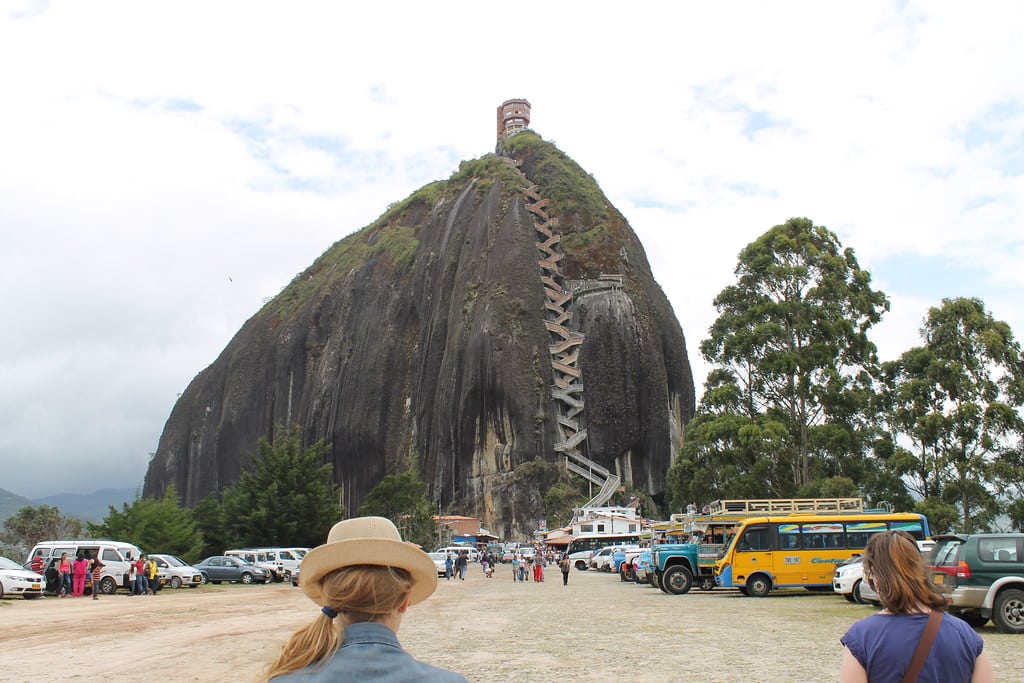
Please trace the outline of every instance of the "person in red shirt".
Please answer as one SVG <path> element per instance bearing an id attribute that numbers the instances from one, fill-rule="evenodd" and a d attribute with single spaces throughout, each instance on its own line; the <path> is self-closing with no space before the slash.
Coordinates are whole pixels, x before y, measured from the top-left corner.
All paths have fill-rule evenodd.
<path id="1" fill-rule="evenodd" d="M 134 563 L 135 575 L 135 585 L 134 587 L 136 595 L 146 595 L 148 592 L 148 581 L 146 577 L 145 563 L 146 557 L 145 555 L 141 555 Z"/>

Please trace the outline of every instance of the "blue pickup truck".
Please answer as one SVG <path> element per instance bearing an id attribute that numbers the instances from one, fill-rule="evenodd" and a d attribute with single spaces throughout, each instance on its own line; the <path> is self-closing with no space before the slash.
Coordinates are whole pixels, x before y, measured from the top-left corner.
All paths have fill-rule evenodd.
<path id="1" fill-rule="evenodd" d="M 654 574 L 651 582 L 667 593 L 678 595 L 686 594 L 696 584 L 700 589 L 709 590 L 715 588 L 714 561 L 721 548 L 719 545 L 684 543 L 664 543 L 652 547 L 651 563 Z"/>

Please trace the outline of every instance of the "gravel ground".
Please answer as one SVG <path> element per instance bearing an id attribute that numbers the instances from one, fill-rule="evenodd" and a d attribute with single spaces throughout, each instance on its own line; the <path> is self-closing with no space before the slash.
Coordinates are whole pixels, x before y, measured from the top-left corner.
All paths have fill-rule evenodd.
<path id="1" fill-rule="evenodd" d="M 545 583 L 513 583 L 507 564 L 487 580 L 476 567 L 464 582 L 442 580 L 434 596 L 409 610 L 398 635 L 404 647 L 418 659 L 463 673 L 470 681 L 701 681 L 836 681 L 842 649 L 837 640 L 852 622 L 873 612 L 872 608 L 850 604 L 838 596 L 797 591 L 756 599 L 728 591 L 671 596 L 650 587 L 620 582 L 615 575 L 573 571 L 565 588 L 560 574 L 549 567 Z M 0 600 L 0 681 L 256 681 L 292 631 L 318 614 L 317 608 L 299 590 L 285 583 L 265 586 L 210 585 L 195 589 L 165 590 L 153 597 L 101 596 L 101 600 L 82 599 Z M 1003 635 L 989 625 L 980 630 L 1000 681 L 1024 681 L 1023 636 Z"/>

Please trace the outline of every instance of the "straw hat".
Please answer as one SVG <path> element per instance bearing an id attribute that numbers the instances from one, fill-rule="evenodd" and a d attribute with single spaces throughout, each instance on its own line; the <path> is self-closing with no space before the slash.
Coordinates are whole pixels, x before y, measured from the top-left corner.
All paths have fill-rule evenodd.
<path id="1" fill-rule="evenodd" d="M 410 596 L 410 604 L 421 602 L 433 593 L 437 584 L 437 569 L 432 559 L 415 545 L 403 541 L 395 525 L 388 519 L 381 517 L 360 517 L 341 521 L 334 525 L 328 535 L 326 543 L 307 552 L 302 561 L 300 571 L 300 584 L 305 593 L 317 604 L 322 604 L 320 579 L 331 571 L 352 565 L 372 565 L 398 567 L 408 571 L 412 578 L 413 586 Z"/>

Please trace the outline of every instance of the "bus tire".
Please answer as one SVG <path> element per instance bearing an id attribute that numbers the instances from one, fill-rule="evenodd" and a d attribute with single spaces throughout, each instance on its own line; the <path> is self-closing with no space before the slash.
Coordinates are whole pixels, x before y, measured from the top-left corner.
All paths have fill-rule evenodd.
<path id="1" fill-rule="evenodd" d="M 769 577 L 764 574 L 758 573 L 748 578 L 746 584 L 747 594 L 752 597 L 766 597 L 771 591 L 772 587 L 772 583 Z"/>
<path id="2" fill-rule="evenodd" d="M 666 587 L 666 591 L 674 595 L 683 595 L 689 592 L 693 584 L 693 575 L 688 568 L 682 565 L 676 565 L 667 569 L 662 580 Z"/>
<path id="3" fill-rule="evenodd" d="M 655 585 L 663 592 L 667 594 L 670 592 L 665 588 L 664 579 L 664 572 L 660 572 L 655 574 L 654 579 Z"/>
<path id="4" fill-rule="evenodd" d="M 703 577 L 699 583 L 699 587 L 703 590 L 711 591 L 715 588 L 716 584 L 714 577 Z"/>

